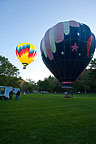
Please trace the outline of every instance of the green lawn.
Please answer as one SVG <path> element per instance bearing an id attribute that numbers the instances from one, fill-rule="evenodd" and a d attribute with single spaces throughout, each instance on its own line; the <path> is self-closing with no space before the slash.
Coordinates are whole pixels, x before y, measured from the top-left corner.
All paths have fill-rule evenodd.
<path id="1" fill-rule="evenodd" d="M 64 94 L 28 94 L 24 95 L 21 95 L 19 101 L 15 101 L 15 96 L 14 96 L 12 101 L 4 100 L 0 100 L 0 144 L 96 144 L 96 95 L 91 94 L 89 95 L 74 95 L 74 98 L 64 98 Z"/>

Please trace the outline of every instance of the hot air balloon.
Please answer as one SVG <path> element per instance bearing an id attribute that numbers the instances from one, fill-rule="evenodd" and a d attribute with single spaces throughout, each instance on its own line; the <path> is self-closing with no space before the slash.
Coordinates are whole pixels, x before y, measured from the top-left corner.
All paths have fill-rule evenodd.
<path id="1" fill-rule="evenodd" d="M 54 76 L 61 82 L 64 88 L 71 88 L 74 82 L 78 79 L 80 75 L 87 66 L 92 58 L 95 50 L 95 37 L 93 33 L 91 32 L 90 28 L 86 25 L 73 20 L 69 21 L 67 21 L 58 23 L 54 26 L 48 29 L 40 43 L 40 47 L 42 59 L 47 68 L 51 71 Z"/>
<path id="2" fill-rule="evenodd" d="M 29 43 L 25 43 L 27 42 L 23 43 L 20 43 L 16 48 L 16 54 L 20 62 L 24 65 L 23 69 L 26 69 L 26 66 L 35 60 L 35 58 L 37 55 L 35 46 Z"/>

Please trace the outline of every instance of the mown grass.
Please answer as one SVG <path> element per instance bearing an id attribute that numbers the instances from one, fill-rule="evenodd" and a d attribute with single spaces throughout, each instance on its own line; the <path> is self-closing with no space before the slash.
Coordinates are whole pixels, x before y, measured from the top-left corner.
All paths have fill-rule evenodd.
<path id="1" fill-rule="evenodd" d="M 12 100 L 12 101 L 5 100 L 5 101 L 0 100 L 0 144 L 95 144 L 96 142 L 96 96 L 95 94 L 83 95 L 84 94 L 78 95 L 74 95 L 74 98 L 64 98 L 64 94 L 28 94 L 24 95 L 21 95 L 19 101 L 15 101 L 15 95 Z"/>

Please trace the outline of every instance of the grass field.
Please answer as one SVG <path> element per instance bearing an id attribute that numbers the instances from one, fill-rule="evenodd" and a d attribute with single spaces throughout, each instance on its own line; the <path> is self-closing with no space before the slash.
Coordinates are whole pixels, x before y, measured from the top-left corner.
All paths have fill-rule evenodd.
<path id="1" fill-rule="evenodd" d="M 15 101 L 15 96 L 14 96 L 12 101 L 4 100 L 5 101 L 0 100 L 0 144 L 96 144 L 96 95 L 91 94 L 87 95 L 74 95 L 74 98 L 64 98 L 64 94 L 27 94 L 25 95 L 21 95 L 19 101 Z"/>

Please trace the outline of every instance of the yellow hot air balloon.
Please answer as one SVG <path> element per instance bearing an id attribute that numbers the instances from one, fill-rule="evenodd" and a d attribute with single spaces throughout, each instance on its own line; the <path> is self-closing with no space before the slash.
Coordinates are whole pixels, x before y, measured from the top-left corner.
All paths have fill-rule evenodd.
<path id="1" fill-rule="evenodd" d="M 25 43 L 27 42 L 23 43 L 20 43 L 16 48 L 16 54 L 20 62 L 24 65 L 23 69 L 26 69 L 26 66 L 35 60 L 36 55 L 37 57 L 36 47 L 33 45 L 29 43 Z"/>

